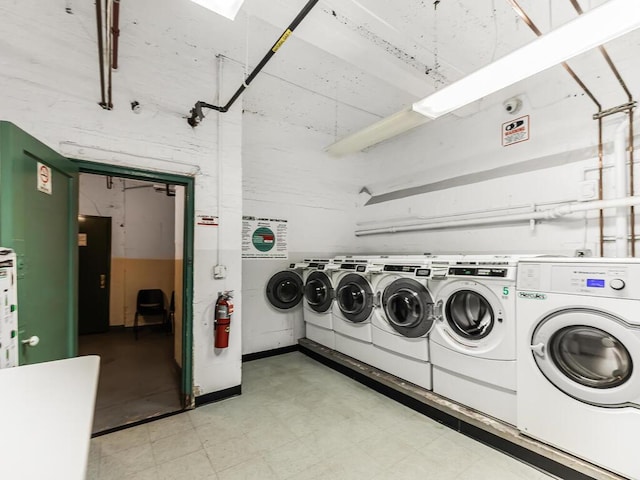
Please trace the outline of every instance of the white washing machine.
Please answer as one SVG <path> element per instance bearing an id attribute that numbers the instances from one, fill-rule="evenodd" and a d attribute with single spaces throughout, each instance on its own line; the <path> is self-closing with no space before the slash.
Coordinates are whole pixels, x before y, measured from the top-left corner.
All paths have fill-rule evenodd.
<path id="1" fill-rule="evenodd" d="M 424 256 L 400 257 L 381 259 L 379 267 L 372 276 L 372 285 L 374 290 L 375 306 L 371 322 L 374 351 L 372 364 L 378 368 L 424 388 L 431 389 L 431 366 L 429 362 L 429 353 L 427 336 L 434 323 L 433 310 L 433 298 L 428 289 L 428 279 L 431 273 L 431 259 Z"/>
<path id="2" fill-rule="evenodd" d="M 304 272 L 308 266 L 308 260 L 298 263 L 291 263 L 287 269 L 278 272 L 271 276 L 266 286 L 265 294 L 269 303 L 279 311 L 285 311 L 290 310 L 299 305 L 303 298 L 304 294 L 304 282 L 303 278 Z"/>
<path id="3" fill-rule="evenodd" d="M 515 287 L 518 256 L 466 255 L 461 258 L 451 262 L 447 269 L 432 273 L 431 289 L 435 296 L 435 315 L 437 320 L 429 338 L 429 343 L 433 373 L 433 391 L 447 398 L 514 425 L 516 421 L 516 346 Z"/>
<path id="4" fill-rule="evenodd" d="M 367 256 L 359 257 L 345 256 L 347 257 L 335 257 L 334 262 L 335 266 L 333 277 L 333 283 L 335 290 L 335 301 L 333 305 L 333 327 L 335 334 L 335 349 L 340 352 L 366 363 L 373 364 L 374 354 L 372 339 L 371 319 L 374 307 L 374 297 L 372 283 L 372 274 L 382 267 L 375 263 L 380 257 Z"/>
<path id="5" fill-rule="evenodd" d="M 335 291 L 332 278 L 332 273 L 336 266 L 331 259 L 308 259 L 304 261 L 307 265 L 303 272 L 304 292 L 303 315 L 307 338 L 335 350 L 335 334 L 333 330 L 333 316 L 332 309 L 335 297 Z"/>
<path id="6" fill-rule="evenodd" d="M 640 461 L 638 457 L 638 442 L 640 438 L 640 263 L 634 259 L 590 259 L 578 259 L 526 261 L 519 266 L 517 289 L 518 416 L 516 425 L 524 433 L 626 477 L 640 480 Z"/>

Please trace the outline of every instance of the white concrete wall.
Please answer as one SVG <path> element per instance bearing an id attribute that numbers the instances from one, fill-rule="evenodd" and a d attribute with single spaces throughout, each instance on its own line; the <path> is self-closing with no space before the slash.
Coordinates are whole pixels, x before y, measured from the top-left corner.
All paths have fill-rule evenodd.
<path id="1" fill-rule="evenodd" d="M 358 155 L 347 161 L 328 156 L 322 149 L 333 141 L 330 136 L 313 129 L 260 115 L 246 113 L 243 117 L 243 211 L 247 216 L 288 219 L 288 234 L 289 256 L 288 260 L 254 259 L 243 259 L 243 354 L 252 353 L 295 344 L 304 334 L 301 306 L 286 312 L 278 311 L 269 304 L 265 294 L 266 283 L 273 274 L 287 267 L 289 263 L 311 256 L 330 256 L 355 250 L 356 246 L 353 228 L 357 194 L 362 184 L 364 162 Z"/>
<path id="2" fill-rule="evenodd" d="M 153 4 L 154 17 L 135 16 L 132 9 L 122 9 L 120 70 L 114 73 L 114 110 L 107 111 L 100 108 L 97 52 L 93 4 L 73 2 L 74 15 L 65 13 L 64 5 L 54 2 L 24 1 L 0 5 L 0 48 L 3 57 L 0 72 L 0 115 L 68 157 L 193 176 L 196 184 L 195 205 L 197 214 L 219 214 L 221 226 L 214 229 L 196 228 L 194 264 L 194 391 L 200 395 L 241 384 L 241 328 L 242 322 L 240 237 L 242 208 L 241 101 L 220 118 L 219 129 L 216 114 L 210 114 L 200 127 L 192 129 L 183 118 L 197 99 L 210 99 L 216 90 L 215 32 L 224 35 L 231 23 L 213 16 L 211 25 L 192 26 L 187 19 L 199 17 L 203 10 L 190 2 L 165 2 L 160 6 Z M 235 289 L 237 305 L 229 348 L 219 353 L 213 350 L 213 306 L 218 290 Z M 221 97 L 228 98 L 242 80 L 240 69 L 229 64 L 223 69 Z M 217 262 L 227 265 L 229 274 L 225 280 L 213 280 L 211 270 Z M 190 37 L 170 35 L 164 25 L 189 33 Z M 141 114 L 134 114 L 130 107 L 131 100 L 138 100 L 142 106 Z M 224 191 L 218 196 L 218 183 L 224 183 Z M 165 31 L 162 37 L 150 32 Z"/>
<path id="3" fill-rule="evenodd" d="M 553 202 L 578 201 L 583 179 L 597 179 L 597 122 L 591 118 L 596 108 L 585 95 L 572 94 L 577 88 L 568 76 L 564 79 L 547 72 L 459 112 L 461 116 L 448 115 L 368 151 L 367 155 L 378 176 L 369 186 L 372 193 L 377 195 L 483 172 L 495 168 L 493 178 L 363 207 L 358 210 L 356 230 L 398 223 L 419 223 L 437 217 L 502 209 L 506 213 L 518 213 L 531 208 L 549 208 Z M 364 252 L 374 251 L 452 253 L 460 252 L 507 253 L 537 253 L 574 255 L 576 249 L 590 249 L 597 256 L 599 245 L 597 211 L 539 222 L 532 229 L 527 221 L 511 224 L 377 235 L 358 238 L 358 249 Z M 530 141 L 504 147 L 500 144 L 502 123 L 523 115 L 530 115 Z M 604 120 L 605 165 L 611 165 L 613 132 L 625 116 L 620 114 Z M 503 176 L 500 171 L 521 162 L 543 163 L 551 158 L 553 164 L 538 170 Z M 501 101 L 519 92 L 524 101 L 523 110 L 516 115 L 506 115 Z M 613 197 L 615 187 L 611 172 L 607 167 L 604 178 L 604 199 Z M 606 210 L 605 235 L 613 235 L 613 210 Z M 604 255 L 614 255 L 613 243 L 606 242 Z M 620 87 L 611 82 L 610 88 Z"/>
<path id="4" fill-rule="evenodd" d="M 113 178 L 113 189 L 107 189 L 105 176 L 86 174 L 80 174 L 79 214 L 112 217 L 112 248 L 111 253 L 113 257 L 126 258 L 174 259 L 174 222 L 175 198 L 154 190 L 151 183 L 121 178 Z M 146 185 L 146 188 L 131 188 Z"/>

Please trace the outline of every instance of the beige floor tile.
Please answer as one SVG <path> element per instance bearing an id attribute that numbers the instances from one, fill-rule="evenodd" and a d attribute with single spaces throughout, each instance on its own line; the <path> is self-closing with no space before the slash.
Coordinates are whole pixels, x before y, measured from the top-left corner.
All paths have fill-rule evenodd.
<path id="1" fill-rule="evenodd" d="M 278 480 L 275 474 L 263 458 L 257 457 L 225 470 L 219 473 L 217 477 L 221 480 Z"/>
<path id="2" fill-rule="evenodd" d="M 162 464 L 158 466 L 159 480 L 216 480 L 217 476 L 213 468 L 205 451 L 197 451 L 197 452 L 186 455 Z"/>
<path id="3" fill-rule="evenodd" d="M 155 467 L 154 459 L 150 444 L 148 443 L 142 445 L 119 451 L 111 455 L 103 455 L 100 460 L 99 475 L 100 480 L 120 480 L 128 476 Z"/>
<path id="4" fill-rule="evenodd" d="M 110 434 L 97 437 L 91 441 L 100 449 L 101 455 L 110 455 L 133 447 L 142 445 L 150 442 L 148 428 L 148 424 L 145 424 L 118 431 Z"/>
<path id="5" fill-rule="evenodd" d="M 221 438 L 213 439 L 207 443 L 206 452 L 215 471 L 219 472 L 235 466 L 259 456 L 259 450 L 246 436 L 242 435 L 243 436 L 225 439 Z"/>
<path id="6" fill-rule="evenodd" d="M 195 430 L 193 430 L 165 437 L 154 442 L 151 445 L 155 462 L 159 465 L 166 462 L 186 455 L 203 449 L 202 443 Z"/>
<path id="7" fill-rule="evenodd" d="M 263 457 L 279 479 L 288 479 L 309 467 L 320 462 L 320 458 L 318 454 L 302 443 L 298 439 L 294 441 L 272 450 L 264 454 Z"/>
<path id="8" fill-rule="evenodd" d="M 159 473 L 159 469 L 154 466 L 153 468 L 147 469 L 143 471 L 126 476 L 121 480 L 156 480 L 160 478 Z"/>
<path id="9" fill-rule="evenodd" d="M 147 424 L 150 438 L 152 442 L 175 434 L 193 430 L 194 428 L 190 418 L 189 414 L 185 412 L 152 422 Z"/>

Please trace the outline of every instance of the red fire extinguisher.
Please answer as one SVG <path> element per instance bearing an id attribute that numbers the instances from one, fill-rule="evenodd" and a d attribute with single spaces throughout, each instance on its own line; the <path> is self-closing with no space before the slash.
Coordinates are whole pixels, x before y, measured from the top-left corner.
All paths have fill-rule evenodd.
<path id="1" fill-rule="evenodd" d="M 231 315 L 233 312 L 233 304 L 231 301 L 233 291 L 226 291 L 219 294 L 215 307 L 214 344 L 215 348 L 228 348 L 230 327 Z"/>

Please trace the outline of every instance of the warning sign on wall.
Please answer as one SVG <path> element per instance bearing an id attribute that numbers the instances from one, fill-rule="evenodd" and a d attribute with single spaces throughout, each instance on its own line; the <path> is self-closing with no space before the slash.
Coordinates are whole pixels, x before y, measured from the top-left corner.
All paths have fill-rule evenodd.
<path id="1" fill-rule="evenodd" d="M 260 218 L 245 216 L 243 218 L 242 241 L 242 258 L 261 258 L 284 259 L 288 258 L 287 231 L 287 220 L 278 219 Z"/>
<path id="2" fill-rule="evenodd" d="M 51 168 L 42 163 L 37 162 L 37 189 L 42 192 L 52 195 L 52 173 Z"/>
<path id="3" fill-rule="evenodd" d="M 529 116 L 527 115 L 502 124 L 502 146 L 507 146 L 529 140 L 530 129 L 529 128 Z"/>

